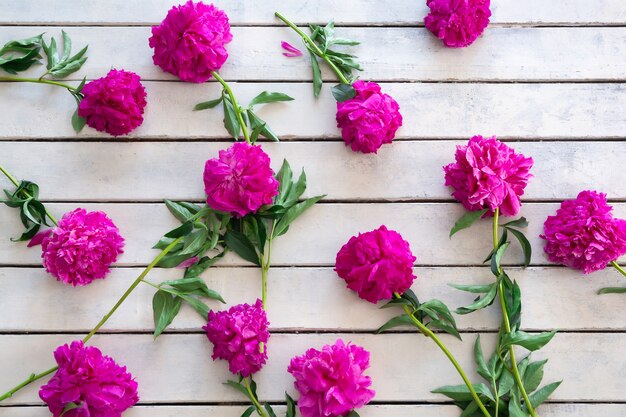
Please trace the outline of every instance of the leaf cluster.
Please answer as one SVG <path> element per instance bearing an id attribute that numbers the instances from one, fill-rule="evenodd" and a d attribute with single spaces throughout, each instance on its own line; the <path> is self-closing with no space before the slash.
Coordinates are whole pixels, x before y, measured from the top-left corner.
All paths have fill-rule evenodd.
<path id="1" fill-rule="evenodd" d="M 237 112 L 241 115 L 246 130 L 250 132 L 250 142 L 255 143 L 259 137 L 263 137 L 273 141 L 279 141 L 278 137 L 265 121 L 256 114 L 253 108 L 257 105 L 278 102 L 292 101 L 293 98 L 284 93 L 263 91 L 251 100 L 247 107 L 242 107 L 234 103 L 227 91 L 223 89 L 220 97 L 216 99 L 197 104 L 194 108 L 195 111 L 210 109 L 222 104 L 224 115 L 224 126 L 229 133 L 235 140 L 239 140 L 242 131 L 242 127 Z M 236 110 L 235 106 L 239 107 Z"/>
<path id="2" fill-rule="evenodd" d="M 43 40 L 43 34 L 19 40 L 13 40 L 6 43 L 0 50 L 0 68 L 11 75 L 28 69 L 35 64 L 40 64 L 42 57 L 41 52 Z"/>
<path id="3" fill-rule="evenodd" d="M 522 403 L 520 390 L 511 371 L 511 363 L 505 357 L 501 357 L 496 351 L 487 361 L 484 357 L 479 335 L 474 345 L 474 360 L 476 364 L 478 374 L 486 381 L 472 385 L 490 414 L 495 415 L 503 416 L 514 417 L 528 417 L 529 415 L 526 405 Z M 547 360 L 536 361 L 530 362 L 530 355 L 520 360 L 517 365 L 523 385 L 534 408 L 545 402 L 550 395 L 557 389 L 561 381 L 549 383 L 540 388 L 544 373 L 544 367 Z M 455 404 L 463 410 L 461 417 L 479 417 L 483 416 L 477 404 L 473 399 L 467 386 L 463 385 L 448 386 L 440 387 L 432 392 L 442 394 L 453 400 Z"/>
<path id="4" fill-rule="evenodd" d="M 242 413 L 241 417 L 250 417 L 256 410 L 259 415 L 263 415 L 263 410 L 267 413 L 268 417 L 277 417 L 275 412 L 269 403 L 265 402 L 262 410 L 258 408 L 257 403 L 260 407 L 261 403 L 258 397 L 257 390 L 257 385 L 252 376 L 248 377 L 249 381 L 250 390 L 243 384 L 244 378 L 240 375 L 237 381 L 229 380 L 224 384 L 233 388 L 241 393 L 253 403 L 253 404 Z M 296 417 L 296 402 L 289 394 L 285 393 L 287 406 L 286 417 Z"/>
<path id="5" fill-rule="evenodd" d="M 396 316 L 388 321 L 375 332 L 379 333 L 391 329 L 398 326 L 407 325 L 415 326 L 418 330 L 422 331 L 413 320 L 417 320 L 430 329 L 439 329 L 461 340 L 461 337 L 457 329 L 455 319 L 447 306 L 442 301 L 435 299 L 421 303 L 413 291 L 409 289 L 398 298 L 393 299 L 380 308 L 387 308 L 399 306 L 403 308 L 406 313 Z"/>
<path id="6" fill-rule="evenodd" d="M 10 207 L 20 209 L 20 219 L 25 229 L 20 237 L 10 239 L 13 241 L 24 241 L 29 240 L 34 237 L 42 226 L 51 226 L 47 221 L 47 212 L 45 207 L 39 200 L 39 186 L 33 182 L 27 181 L 21 181 L 19 185 L 13 193 L 5 189 L 3 190 L 7 199 L 0 201 Z"/>
<path id="7" fill-rule="evenodd" d="M 358 41 L 343 38 L 335 37 L 335 28 L 333 20 L 326 25 L 322 26 L 311 24 L 309 28 L 311 32 L 310 38 L 316 47 L 304 41 L 305 45 L 309 52 L 311 61 L 313 76 L 314 95 L 317 97 L 320 93 L 323 82 L 320 67 L 317 58 L 321 58 L 332 64 L 343 76 L 351 84 L 357 79 L 353 74 L 354 70 L 362 71 L 360 64 L 356 60 L 356 56 L 351 54 L 333 49 L 336 46 L 350 46 L 359 45 Z"/>
<path id="8" fill-rule="evenodd" d="M 53 36 L 48 45 L 42 37 L 41 41 L 41 45 L 47 57 L 47 71 L 44 75 L 50 75 L 56 78 L 64 78 L 80 69 L 87 59 L 86 54 L 88 47 L 87 45 L 77 53 L 71 56 L 72 43 L 71 39 L 64 30 L 62 34 L 63 50 L 58 50 L 56 41 Z"/>

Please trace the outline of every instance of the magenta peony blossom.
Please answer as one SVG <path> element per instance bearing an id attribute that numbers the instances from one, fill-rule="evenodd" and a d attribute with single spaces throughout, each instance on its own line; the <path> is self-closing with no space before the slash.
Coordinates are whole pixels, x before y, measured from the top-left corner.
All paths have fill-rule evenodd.
<path id="1" fill-rule="evenodd" d="M 270 336 L 269 329 L 269 323 L 264 309 L 261 300 L 257 300 L 254 305 L 242 304 L 231 307 L 228 311 L 209 312 L 207 325 L 203 327 L 210 342 L 214 345 L 212 358 L 227 360 L 229 364 L 229 369 L 233 374 L 247 377 L 260 370 L 267 361 L 267 343 Z M 266 344 L 261 352 L 261 343 Z"/>
<path id="2" fill-rule="evenodd" d="M 273 197 L 277 195 L 279 185 L 270 166 L 270 159 L 260 146 L 251 145 L 244 142 L 237 142 L 226 150 L 220 150 L 218 159 L 211 159 L 206 162 L 204 173 L 205 191 L 207 195 L 207 204 L 212 208 L 219 211 L 230 212 L 241 217 L 258 210 L 261 206 L 272 203 Z"/>
<path id="3" fill-rule="evenodd" d="M 94 280 L 104 278 L 110 271 L 109 266 L 116 261 L 119 254 L 123 253 L 124 240 L 119 233 L 119 230 L 107 215 L 100 211 L 88 212 L 84 209 L 80 208 L 64 215 L 56 228 L 51 231 L 49 235 L 44 238 L 42 244 L 42 255 L 44 268 L 59 281 L 76 286 L 85 286 Z"/>
<path id="4" fill-rule="evenodd" d="M 342 102 L 337 102 L 337 112 L 336 117 L 337 125 L 342 131 L 342 136 L 346 144 L 350 146 L 352 150 L 364 153 L 375 153 L 384 144 L 391 143 L 397 130 L 402 124 L 402 117 L 399 111 L 399 104 L 390 96 L 381 92 L 380 86 L 374 82 L 366 82 L 359 80 L 352 85 L 356 92 L 355 97 Z"/>
<path id="5" fill-rule="evenodd" d="M 189 0 L 185 4 L 173 7 L 159 26 L 152 26 L 152 35 L 149 40 L 150 47 L 154 49 L 153 62 L 164 70 L 178 77 L 183 81 L 199 83 L 204 82 L 211 78 L 211 72 L 219 70 L 229 56 L 224 46 L 232 40 L 228 16 L 221 10 L 211 4 L 207 5 L 201 2 L 195 3 Z"/>
<path id="6" fill-rule="evenodd" d="M 408 242 L 404 240 L 400 234 L 392 230 L 388 230 L 385 225 L 375 230 L 354 236 L 341 248 L 336 257 L 335 270 L 339 276 L 345 280 L 349 289 L 356 291 L 359 297 L 373 303 L 386 299 L 392 299 L 394 293 L 403 293 L 410 288 L 416 277 L 413 273 L 412 267 L 416 257 L 412 255 Z"/>
<path id="7" fill-rule="evenodd" d="M 490 5 L 490 0 L 427 0 L 427 4 L 430 9 L 430 13 L 424 19 L 426 28 L 443 41 L 444 45 L 450 47 L 466 47 L 473 43 L 482 33 L 489 23 L 489 17 L 491 16 Z"/>
<path id="8" fill-rule="evenodd" d="M 295 379 L 294 386 L 299 392 L 298 406 L 303 417 L 330 417 L 347 416 L 349 412 L 366 404 L 374 398 L 375 392 L 369 388 L 371 384 L 371 377 L 363 375 L 364 371 L 369 368 L 370 353 L 359 346 L 344 342 L 339 338 L 334 345 L 325 345 L 321 351 L 311 348 L 304 355 L 293 358 L 287 370 Z"/>
<path id="9" fill-rule="evenodd" d="M 603 269 L 610 263 L 626 253 L 626 220 L 613 218 L 611 206 L 607 203 L 605 194 L 594 191 L 581 191 L 575 200 L 565 200 L 554 216 L 549 216 L 544 224 L 544 233 L 541 238 L 547 241 L 544 250 L 550 261 L 564 265 L 582 271 L 586 274 Z"/>
<path id="10" fill-rule="evenodd" d="M 124 411 L 136 404 L 139 399 L 137 393 L 137 383 L 131 374 L 126 371 L 126 367 L 119 366 L 112 358 L 103 355 L 100 350 L 95 347 L 85 347 L 82 341 L 75 341 L 68 345 L 64 345 L 57 348 L 54 354 L 58 369 L 49 382 L 40 389 L 39 396 L 47 405 L 54 417 L 89 417 L 120 417 Z M 72 403 L 80 406 L 63 414 L 65 406 Z"/>
<path id="11" fill-rule="evenodd" d="M 146 93 L 138 75 L 132 72 L 112 69 L 105 77 L 94 80 L 86 84 L 82 90 L 84 97 L 78 106 L 78 115 L 84 118 L 89 126 L 99 131 L 104 131 L 111 135 L 116 136 L 127 134 L 143 123 L 143 115 L 146 104 Z"/>
<path id="12" fill-rule="evenodd" d="M 519 212 L 521 205 L 521 197 L 528 182 L 532 176 L 529 172 L 533 164 L 533 159 L 517 153 L 511 148 L 499 141 L 495 137 L 487 138 L 480 136 L 473 136 L 465 146 L 457 146 L 455 157 L 456 161 L 444 167 L 445 177 L 445 185 L 454 187 L 453 197 L 462 203 L 467 210 L 474 211 L 488 209 L 491 216 L 496 208 L 500 208 L 500 213 L 506 216 L 514 216 Z"/>

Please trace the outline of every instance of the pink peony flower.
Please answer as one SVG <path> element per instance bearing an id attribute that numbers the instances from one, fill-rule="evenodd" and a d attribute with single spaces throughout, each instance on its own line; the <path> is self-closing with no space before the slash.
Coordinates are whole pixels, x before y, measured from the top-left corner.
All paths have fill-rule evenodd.
<path id="1" fill-rule="evenodd" d="M 342 102 L 337 102 L 337 112 L 336 116 L 337 126 L 341 129 L 344 142 L 354 151 L 365 153 L 375 153 L 384 144 L 391 143 L 397 130 L 402 124 L 402 117 L 399 111 L 399 105 L 392 97 L 381 92 L 381 88 L 377 83 L 358 80 L 352 85 L 356 92 L 355 97 Z"/>
<path id="2" fill-rule="evenodd" d="M 487 214 L 493 215 L 495 209 L 499 207 L 501 215 L 514 216 L 519 212 L 521 205 L 521 197 L 528 182 L 532 176 L 529 172 L 533 164 L 533 159 L 517 153 L 511 148 L 499 141 L 495 137 L 487 138 L 480 136 L 473 136 L 465 146 L 457 146 L 455 157 L 456 161 L 444 167 L 445 177 L 445 185 L 454 187 L 453 197 L 462 203 L 467 210 L 474 211 L 485 209 L 489 210 Z"/>
<path id="3" fill-rule="evenodd" d="M 99 131 L 104 131 L 111 135 L 116 136 L 127 134 L 143 123 L 143 115 L 146 104 L 146 93 L 138 75 L 132 72 L 112 69 L 105 77 L 94 80 L 86 84 L 82 90 L 84 97 L 78 108 L 78 115 L 84 118 L 89 126 Z"/>
<path id="4" fill-rule="evenodd" d="M 64 345 L 57 348 L 54 354 L 58 369 L 49 382 L 40 389 L 39 396 L 47 405 L 54 417 L 120 417 L 124 411 L 136 404 L 139 399 L 137 393 L 137 383 L 131 374 L 126 371 L 126 367 L 119 366 L 112 358 L 103 355 L 100 350 L 95 347 L 85 347 L 82 341 L 73 341 L 70 346 Z M 73 402 L 80 407 L 63 413 L 65 406 Z"/>
<path id="5" fill-rule="evenodd" d="M 204 173 L 205 191 L 207 195 L 207 204 L 212 208 L 219 211 L 231 212 L 240 217 L 257 211 L 261 206 L 272 203 L 273 197 L 277 195 L 279 183 L 274 177 L 274 173 L 270 167 L 270 159 L 260 146 L 251 145 L 244 142 L 237 142 L 226 150 L 220 150 L 218 159 L 211 159 L 206 162 Z"/>
<path id="6" fill-rule="evenodd" d="M 603 269 L 610 263 L 626 253 L 626 220 L 613 218 L 611 206 L 607 203 L 605 194 L 594 191 L 581 191 L 576 199 L 564 201 L 554 216 L 549 216 L 544 224 L 544 234 L 539 237 L 547 241 L 544 250 L 550 261 L 564 265 L 582 271 L 586 274 Z"/>
<path id="7" fill-rule="evenodd" d="M 427 0 L 427 4 L 430 9 L 430 13 L 424 19 L 426 28 L 443 41 L 444 45 L 450 47 L 466 47 L 473 43 L 482 33 L 489 23 L 489 17 L 491 16 L 490 5 L 490 0 Z"/>
<path id="8" fill-rule="evenodd" d="M 345 280 L 349 289 L 356 291 L 359 297 L 373 303 L 386 299 L 392 299 L 394 293 L 403 293 L 410 288 L 416 277 L 413 273 L 412 267 L 416 257 L 412 255 L 408 242 L 404 240 L 400 234 L 392 230 L 388 230 L 385 225 L 375 230 L 354 236 L 341 248 L 336 257 L 335 270 L 339 276 Z"/>
<path id="9" fill-rule="evenodd" d="M 159 26 L 152 26 L 152 35 L 149 40 L 150 47 L 154 49 L 153 62 L 164 70 L 178 77 L 183 81 L 199 83 L 204 82 L 211 78 L 211 72 L 219 70 L 229 56 L 224 46 L 232 40 L 228 16 L 221 10 L 211 4 L 207 5 L 201 2 L 195 3 L 189 0 L 185 4 L 173 7 Z"/>
<path id="10" fill-rule="evenodd" d="M 59 281 L 76 286 L 85 286 L 94 280 L 104 278 L 110 271 L 109 266 L 116 261 L 119 254 L 123 253 L 124 240 L 119 233 L 119 230 L 107 215 L 100 211 L 88 212 L 84 209 L 80 208 L 64 215 L 56 228 L 51 231 L 49 235 L 44 238 L 42 244 L 42 255 L 44 268 Z"/>
<path id="11" fill-rule="evenodd" d="M 371 377 L 363 375 L 364 371 L 369 368 L 370 353 L 359 346 L 344 342 L 339 338 L 334 345 L 325 345 L 322 350 L 310 349 L 303 355 L 293 358 L 287 370 L 295 379 L 294 386 L 299 392 L 298 406 L 303 417 L 330 417 L 347 416 L 349 412 L 366 404 L 374 398 L 375 392 L 369 388 L 371 384 Z"/>
<path id="12" fill-rule="evenodd" d="M 229 369 L 233 374 L 247 377 L 260 370 L 267 360 L 267 343 L 270 336 L 269 329 L 269 323 L 261 301 L 257 299 L 255 305 L 241 304 L 231 307 L 228 311 L 209 312 L 207 325 L 203 327 L 210 342 L 214 345 L 212 358 L 227 360 L 229 364 Z M 266 345 L 261 353 L 261 343 Z"/>

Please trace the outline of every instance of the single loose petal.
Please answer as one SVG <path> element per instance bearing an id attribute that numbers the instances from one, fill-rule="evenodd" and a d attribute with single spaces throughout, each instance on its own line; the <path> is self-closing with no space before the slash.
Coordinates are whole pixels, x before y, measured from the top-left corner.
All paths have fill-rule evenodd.
<path id="1" fill-rule="evenodd" d="M 287 57 L 297 57 L 302 56 L 302 51 L 285 41 L 281 41 L 281 47 L 288 52 L 283 52 L 283 55 Z"/>

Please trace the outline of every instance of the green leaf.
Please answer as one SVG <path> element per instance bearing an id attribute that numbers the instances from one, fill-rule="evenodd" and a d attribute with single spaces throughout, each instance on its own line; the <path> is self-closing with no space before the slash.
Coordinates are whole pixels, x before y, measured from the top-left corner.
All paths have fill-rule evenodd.
<path id="1" fill-rule="evenodd" d="M 278 195 L 276 200 L 276 204 L 282 205 L 285 200 L 286 199 L 293 184 L 292 181 L 293 173 L 289 163 L 286 159 L 284 159 L 281 167 L 277 174 L 276 173 L 276 178 L 279 183 Z"/>
<path id="2" fill-rule="evenodd" d="M 532 248 L 530 243 L 524 234 L 520 231 L 513 229 L 508 229 L 518 240 L 522 248 L 524 256 L 524 267 L 528 267 L 530 265 L 532 254 Z"/>
<path id="3" fill-rule="evenodd" d="M 154 338 L 157 338 L 173 320 L 180 310 L 181 302 L 182 300 L 178 297 L 174 296 L 164 291 L 160 290 L 155 293 L 152 301 L 154 322 L 155 326 L 154 334 Z"/>
<path id="4" fill-rule="evenodd" d="M 508 238 L 508 234 L 507 230 L 509 230 L 505 228 L 501 236 L 497 246 L 498 247 L 502 246 L 507 240 Z M 483 263 L 485 263 L 491 260 L 493 255 L 493 250 L 491 250 L 488 256 L 483 261 Z"/>
<path id="5" fill-rule="evenodd" d="M 301 202 L 290 207 L 286 212 L 280 219 L 275 226 L 274 237 L 280 236 L 286 232 L 290 224 L 307 210 L 320 200 L 326 196 L 324 195 L 320 195 L 305 200 Z"/>
<path id="6" fill-rule="evenodd" d="M 310 50 L 309 51 L 311 62 L 313 76 L 314 96 L 318 97 L 321 91 L 322 85 L 323 83 L 320 69 L 319 64 L 317 60 L 317 56 Z"/>
<path id="7" fill-rule="evenodd" d="M 520 330 L 509 334 L 502 335 L 501 349 L 506 349 L 512 345 L 518 345 L 530 351 L 535 351 L 542 348 L 544 346 L 553 338 L 556 333 L 556 330 L 534 334 L 530 334 Z"/>
<path id="8" fill-rule="evenodd" d="M 597 291 L 597 294 L 617 294 L 626 293 L 626 287 L 605 287 Z"/>
<path id="9" fill-rule="evenodd" d="M 468 388 L 465 384 L 460 385 L 450 386 L 444 386 L 431 391 L 432 393 L 436 393 L 444 395 L 456 401 L 462 402 L 468 402 L 474 400 Z M 472 386 L 477 393 L 493 401 L 493 396 L 491 392 L 487 386 L 481 382 L 477 384 L 472 384 Z"/>
<path id="10" fill-rule="evenodd" d="M 224 240 L 227 247 L 232 250 L 245 260 L 255 264 L 256 265 L 261 267 L 261 263 L 259 257 L 253 244 L 243 233 L 233 230 L 229 230 L 225 235 Z"/>
<path id="11" fill-rule="evenodd" d="M 43 33 L 38 35 L 28 38 L 17 40 L 13 40 L 6 43 L 0 50 L 0 55 L 8 51 L 14 50 L 23 51 L 24 48 L 35 48 L 41 46 Z"/>
<path id="12" fill-rule="evenodd" d="M 256 410 L 255 406 L 251 406 L 247 408 L 241 416 L 242 417 L 250 417 L 255 410 Z"/>
<path id="13" fill-rule="evenodd" d="M 169 211 L 176 217 L 179 221 L 184 222 L 188 221 L 194 214 L 186 207 L 177 202 L 165 199 L 164 202 Z"/>
<path id="14" fill-rule="evenodd" d="M 480 340 L 480 335 L 478 335 L 475 342 L 474 347 L 474 359 L 477 366 L 477 371 L 479 375 L 488 380 L 492 378 L 492 374 L 488 368 L 484 358 Z"/>
<path id="15" fill-rule="evenodd" d="M 489 292 L 492 288 L 494 284 L 492 283 L 493 284 L 477 285 L 467 285 L 451 284 L 447 284 L 450 286 L 456 289 L 467 292 L 474 293 L 484 293 Z"/>
<path id="16" fill-rule="evenodd" d="M 501 270 L 500 272 L 501 264 L 501 260 L 508 247 L 510 243 L 509 242 L 505 242 L 498 247 L 494 254 L 491 258 L 491 270 L 494 275 L 498 277 L 501 275 Z"/>
<path id="17" fill-rule="evenodd" d="M 212 100 L 204 102 L 199 103 L 195 105 L 193 110 L 195 111 L 199 111 L 207 109 L 211 109 L 215 107 L 221 103 L 223 99 L 222 95 L 219 98 Z"/>
<path id="18" fill-rule="evenodd" d="M 463 411 L 460 416 L 461 417 L 473 417 L 479 409 L 478 405 L 473 399 L 467 406 Z M 477 413 L 482 416 L 483 414 L 481 413 Z"/>
<path id="19" fill-rule="evenodd" d="M 176 238 L 187 235 L 188 234 L 193 230 L 193 224 L 191 221 L 187 221 L 180 226 L 170 231 L 164 235 L 165 237 L 170 238 Z"/>
<path id="20" fill-rule="evenodd" d="M 198 295 L 219 301 L 225 304 L 225 302 L 221 295 L 215 291 L 210 289 L 202 279 L 195 277 L 191 278 L 184 278 L 176 280 L 162 282 L 161 285 L 168 285 L 180 292 L 184 294 L 189 294 Z"/>
<path id="21" fill-rule="evenodd" d="M 264 407 L 267 412 L 269 416 L 270 417 L 277 417 L 275 413 L 270 405 L 271 404 L 266 403 L 265 402 Z"/>
<path id="22" fill-rule="evenodd" d="M 456 221 L 453 227 L 450 232 L 449 236 L 450 238 L 459 231 L 468 228 L 472 225 L 485 214 L 489 210 L 485 209 L 484 210 L 467 212 Z"/>
<path id="23" fill-rule="evenodd" d="M 273 92 L 263 91 L 251 100 L 251 101 L 247 107 L 251 108 L 256 105 L 277 102 L 282 102 L 295 100 L 293 98 L 286 94 L 278 92 Z"/>
<path id="24" fill-rule="evenodd" d="M 431 328 L 434 327 L 442 330 L 452 335 L 457 338 L 457 339 L 462 340 L 462 339 L 458 331 L 454 325 L 442 320 L 431 320 L 433 321 L 429 322 L 427 326 Z"/>
<path id="25" fill-rule="evenodd" d="M 491 304 L 494 300 L 497 293 L 498 287 L 496 283 L 492 283 L 490 287 L 489 291 L 483 296 L 479 298 L 471 304 L 467 306 L 458 308 L 455 312 L 462 315 L 467 314 L 486 307 Z"/>
<path id="26" fill-rule="evenodd" d="M 286 417 L 295 417 L 296 415 L 296 403 L 292 397 L 287 393 L 285 393 L 287 406 Z"/>
<path id="27" fill-rule="evenodd" d="M 63 54 L 60 61 L 64 61 L 68 59 L 70 55 L 71 51 L 71 40 L 70 38 L 64 30 L 62 30 L 63 48 Z"/>
<path id="28" fill-rule="evenodd" d="M 238 391 L 244 395 L 244 396 L 252 401 L 253 400 L 245 386 L 237 382 L 232 380 L 228 380 L 224 385 L 226 385 L 230 386 Z"/>
<path id="29" fill-rule="evenodd" d="M 529 399 L 533 407 L 536 408 L 548 399 L 548 398 L 560 385 L 563 381 L 558 381 L 546 385 L 537 391 L 529 395 Z"/>
<path id="30" fill-rule="evenodd" d="M 547 359 L 539 361 L 533 362 L 528 365 L 525 373 L 523 379 L 523 384 L 527 392 L 532 392 L 536 390 L 539 386 L 543 378 L 544 374 L 543 368 L 547 361 Z"/>
<path id="31" fill-rule="evenodd" d="M 208 268 L 214 264 L 220 259 L 224 256 L 227 251 L 224 250 L 218 254 L 212 257 L 205 256 L 200 259 L 199 262 L 186 269 L 184 276 L 186 278 L 190 278 L 197 277 Z"/>
<path id="32" fill-rule="evenodd" d="M 78 107 L 73 114 L 71 118 L 71 123 L 73 128 L 76 133 L 80 133 L 86 124 L 86 119 L 78 115 Z"/>
<path id="33" fill-rule="evenodd" d="M 515 383 L 514 376 L 505 368 L 503 368 L 502 373 L 499 380 L 498 391 L 498 396 L 501 397 L 507 394 L 513 387 Z"/>
<path id="34" fill-rule="evenodd" d="M 528 414 L 521 409 L 519 403 L 519 401 L 515 398 L 511 398 L 508 405 L 509 417 L 528 417 Z"/>
<path id="35" fill-rule="evenodd" d="M 192 254 L 186 254 L 182 255 L 175 253 L 170 252 L 157 263 L 157 266 L 165 268 L 173 268 L 179 265 L 193 256 Z"/>
<path id="36" fill-rule="evenodd" d="M 36 48 L 29 51 L 24 55 L 19 57 L 15 57 L 11 56 L 8 58 L 0 59 L 0 68 L 7 72 L 11 74 L 16 74 L 21 71 L 24 71 L 28 69 L 33 65 L 41 63 L 39 60 L 41 57 L 39 53 L 40 49 Z"/>
<path id="37" fill-rule="evenodd" d="M 520 218 L 501 225 L 499 226 L 506 228 L 516 227 L 517 228 L 524 228 L 528 227 L 529 223 L 525 217 L 520 217 Z"/>
<path id="38" fill-rule="evenodd" d="M 250 124 L 252 129 L 256 130 L 260 125 L 264 126 L 260 130 L 260 135 L 264 137 L 273 141 L 279 141 L 278 136 L 271 129 L 264 120 L 263 120 L 250 109 L 248 109 L 247 114 L 250 120 Z"/>
<path id="39" fill-rule="evenodd" d="M 348 100 L 354 98 L 356 94 L 356 90 L 351 85 L 345 84 L 337 84 L 330 89 L 334 97 L 337 102 L 343 102 Z"/>
<path id="40" fill-rule="evenodd" d="M 406 325 L 414 325 L 411 318 L 407 314 L 402 314 L 391 319 L 375 331 L 377 334 L 395 327 Z"/>
<path id="41" fill-rule="evenodd" d="M 428 301 L 421 304 L 417 309 L 422 310 L 426 309 L 431 310 L 437 313 L 442 316 L 444 320 L 455 326 L 456 326 L 455 320 L 448 307 L 441 301 L 437 299 L 433 299 Z M 430 317 L 436 320 L 439 318 L 434 317 Z"/>
<path id="42" fill-rule="evenodd" d="M 239 140 L 239 138 L 241 131 L 241 126 L 232 103 L 225 97 L 223 101 L 224 121 L 224 125 L 226 129 L 235 140 Z"/>
<path id="43" fill-rule="evenodd" d="M 49 70 L 59 63 L 59 58 L 57 48 L 56 41 L 54 37 L 52 37 L 50 41 L 50 43 L 46 50 L 45 46 L 44 48 L 48 59 L 48 68 Z M 44 40 L 43 45 L 45 45 L 45 41 Z"/>
<path id="44" fill-rule="evenodd" d="M 208 237 L 208 230 L 204 228 L 200 228 L 200 229 L 193 232 L 187 236 L 184 240 L 184 245 L 182 249 L 178 254 L 183 255 L 189 254 L 193 256 L 197 254 L 202 248 Z"/>

